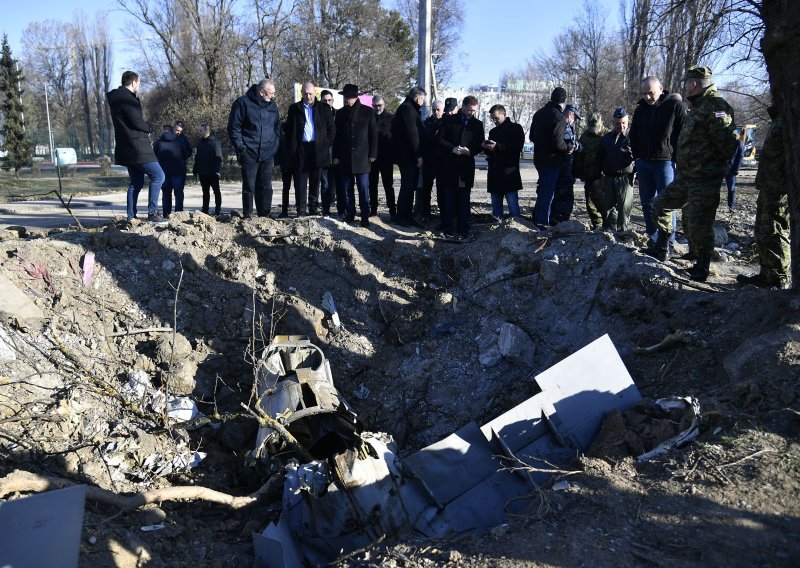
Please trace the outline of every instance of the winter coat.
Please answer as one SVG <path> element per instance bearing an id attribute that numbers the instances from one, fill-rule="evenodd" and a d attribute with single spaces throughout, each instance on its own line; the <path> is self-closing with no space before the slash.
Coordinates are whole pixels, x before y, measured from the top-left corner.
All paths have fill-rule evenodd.
<path id="1" fill-rule="evenodd" d="M 107 98 L 114 128 L 115 136 L 115 163 L 124 166 L 134 165 L 157 161 L 148 134 L 153 131 L 150 126 L 143 118 L 141 103 L 135 94 L 125 87 L 121 86 L 107 93 Z"/>
<path id="2" fill-rule="evenodd" d="M 519 191 L 522 187 L 520 171 L 520 154 L 524 145 L 525 139 L 523 128 L 519 125 L 506 118 L 501 124 L 490 130 L 488 138 L 496 143 L 494 150 L 484 150 L 488 162 L 487 185 L 488 192 L 494 194 L 502 194 Z"/>
<path id="3" fill-rule="evenodd" d="M 330 166 L 330 149 L 335 137 L 335 127 L 332 109 L 328 104 L 316 101 L 312 105 L 312 117 L 314 125 L 314 143 L 315 162 L 316 168 Z M 286 142 L 288 146 L 286 150 L 286 167 L 291 168 L 301 165 L 302 155 L 302 145 L 306 116 L 303 101 L 290 105 L 287 115 L 286 126 Z"/>
<path id="4" fill-rule="evenodd" d="M 343 174 L 357 174 L 368 173 L 371 168 L 370 159 L 376 159 L 378 150 L 377 127 L 374 109 L 361 104 L 357 99 L 352 107 L 345 106 L 337 110 L 335 120 L 336 134 L 333 147 L 333 160 L 339 160 L 338 167 Z"/>
<path id="5" fill-rule="evenodd" d="M 252 85 L 246 94 L 237 98 L 232 105 L 227 126 L 229 138 L 237 154 L 247 151 L 251 157 L 259 161 L 272 160 L 278 150 L 280 137 L 280 117 L 278 108 L 274 101 L 266 102 L 258 94 L 257 85 Z"/>
<path id="6" fill-rule="evenodd" d="M 605 130 L 593 131 L 588 129 L 581 134 L 579 140 L 582 150 L 575 156 L 573 164 L 573 177 L 583 180 L 585 182 L 591 182 L 599 178 L 596 163 L 597 152 L 600 142 Z"/>
<path id="7" fill-rule="evenodd" d="M 431 177 L 436 176 L 438 169 L 438 148 L 434 141 L 441 124 L 442 119 L 437 119 L 433 114 L 423 121 L 425 136 L 425 142 L 423 152 L 423 175 Z"/>
<path id="8" fill-rule="evenodd" d="M 376 114 L 377 129 L 378 135 L 378 156 L 376 161 L 382 165 L 391 165 L 393 161 L 392 134 L 392 124 L 394 115 L 385 110 L 380 114 Z"/>
<path id="9" fill-rule="evenodd" d="M 439 170 L 437 176 L 437 186 L 454 188 L 463 187 L 471 188 L 474 184 L 475 162 L 474 156 L 481 152 L 484 139 L 484 132 L 483 123 L 472 116 L 465 123 L 462 112 L 460 112 L 454 115 L 447 116 L 442 119 L 440 128 L 436 138 L 438 149 Z M 454 155 L 452 151 L 456 146 L 463 146 L 468 148 L 470 152 L 468 156 Z"/>
<path id="10" fill-rule="evenodd" d="M 392 120 L 392 137 L 393 161 L 400 166 L 416 166 L 418 158 L 422 157 L 424 152 L 425 132 L 420 113 L 420 106 L 413 100 L 406 98 L 404 102 L 399 106 Z"/>
<path id="11" fill-rule="evenodd" d="M 564 164 L 569 154 L 570 149 L 565 140 L 565 134 L 567 123 L 559 105 L 549 101 L 545 106 L 538 110 L 533 117 L 529 137 L 534 144 L 534 163 L 537 168 L 559 168 Z"/>
<path id="12" fill-rule="evenodd" d="M 207 176 L 220 174 L 223 156 L 220 142 L 212 135 L 206 138 L 202 138 L 198 141 L 193 169 L 193 174 Z"/>
<path id="13" fill-rule="evenodd" d="M 185 175 L 186 171 L 186 163 L 192 152 L 191 147 L 184 136 L 168 131 L 163 133 L 159 139 L 153 145 L 153 149 L 165 175 Z"/>
<path id="14" fill-rule="evenodd" d="M 728 171 L 728 161 L 733 154 L 738 141 L 735 134 L 734 111 L 726 101 L 717 95 L 717 91 L 715 85 L 711 85 L 701 93 L 691 98 L 692 106 L 691 111 L 685 117 L 678 142 L 676 161 L 676 173 L 683 177 L 710 180 L 716 178 L 722 179 Z"/>
<path id="15" fill-rule="evenodd" d="M 648 105 L 644 99 L 640 99 L 633 115 L 629 136 L 633 153 L 635 159 L 658 161 L 671 161 L 675 155 L 677 143 L 687 111 L 687 107 L 685 103 L 670 95 L 665 91 L 653 105 Z"/>
<path id="16" fill-rule="evenodd" d="M 630 145 L 629 137 L 625 134 L 620 134 L 613 130 L 603 136 L 600 140 L 596 155 L 595 172 L 592 179 L 599 179 L 601 171 L 605 176 L 614 177 L 618 177 L 632 173 L 634 169 L 634 161 Z"/>

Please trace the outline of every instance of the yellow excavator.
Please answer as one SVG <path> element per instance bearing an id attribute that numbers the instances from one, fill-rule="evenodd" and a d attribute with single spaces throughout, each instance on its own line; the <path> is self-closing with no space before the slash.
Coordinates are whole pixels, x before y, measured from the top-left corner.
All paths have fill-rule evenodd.
<path id="1" fill-rule="evenodd" d="M 741 136 L 744 146 L 743 161 L 742 159 L 743 164 L 751 165 L 755 163 L 756 153 L 755 135 L 756 125 L 752 124 L 746 124 L 736 129 L 737 134 Z"/>

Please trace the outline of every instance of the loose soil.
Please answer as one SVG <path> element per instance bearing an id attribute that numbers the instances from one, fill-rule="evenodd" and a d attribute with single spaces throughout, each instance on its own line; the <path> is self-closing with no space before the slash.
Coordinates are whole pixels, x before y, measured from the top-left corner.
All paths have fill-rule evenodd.
<path id="1" fill-rule="evenodd" d="M 636 252 L 644 242 L 639 232 L 621 235 L 583 230 L 582 188 L 576 186 L 578 222 L 539 232 L 527 220 L 490 223 L 483 192 L 475 189 L 473 240 L 457 244 L 392 226 L 381 216 L 367 230 L 328 218 L 277 220 L 175 213 L 166 227 L 109 225 L 96 231 L 6 231 L 0 244 L 2 271 L 46 314 L 41 323 L 6 319 L 0 325 L 0 476 L 21 470 L 83 482 L 121 493 L 179 485 L 203 486 L 243 496 L 260 487 L 272 472 L 248 459 L 258 425 L 239 405 L 250 400 L 254 360 L 274 334 L 306 334 L 329 358 L 335 383 L 369 429 L 391 433 L 405 456 L 472 421 L 483 423 L 536 393 L 533 377 L 600 336 L 609 333 L 644 398 L 694 395 L 702 407 L 702 432 L 698 441 L 642 464 L 634 462 L 634 443 L 578 457 L 569 470 L 530 495 L 528 512 L 483 535 L 430 543 L 405 534 L 339 560 L 346 566 L 797 566 L 800 561 L 800 301 L 793 292 L 737 286 L 734 275 L 755 272 L 752 230 L 755 208 L 753 171 L 741 175 L 736 212 L 720 207 L 718 224 L 728 235 L 708 284 L 689 282 L 680 261 L 658 262 Z M 280 515 L 280 486 L 254 505 L 235 510 L 201 501 L 172 501 L 121 514 L 111 506 L 88 501 L 81 546 L 80 566 L 248 566 L 253 562 L 251 536 Z M 190 395 L 206 418 L 167 428 L 161 413 L 124 389 L 135 370 L 146 373 L 148 390 Z M 534 342 L 536 356 L 524 363 L 508 358 L 484 367 L 478 358 L 506 321 L 520 327 Z M 335 334 L 321 300 L 330 291 L 344 328 Z M 89 250 L 96 256 L 91 282 L 84 287 L 78 265 Z M 686 340 L 646 353 L 640 351 L 679 330 Z M 180 460 L 193 451 L 205 452 L 206 458 L 192 469 Z"/>

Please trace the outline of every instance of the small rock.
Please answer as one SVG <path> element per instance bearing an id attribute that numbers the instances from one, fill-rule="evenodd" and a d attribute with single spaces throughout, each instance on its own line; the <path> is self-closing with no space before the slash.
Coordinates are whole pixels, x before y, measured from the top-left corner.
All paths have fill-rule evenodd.
<path id="1" fill-rule="evenodd" d="M 168 363 L 171 361 L 175 362 L 187 358 L 192 352 L 192 346 L 188 339 L 183 335 L 179 333 L 172 334 L 171 332 L 162 334 L 157 341 L 156 348 L 156 361 L 159 363 Z M 173 334 L 175 339 L 173 347 Z"/>
<path id="2" fill-rule="evenodd" d="M 436 308 L 440 310 L 447 310 L 452 302 L 453 298 L 452 294 L 448 292 L 441 292 L 436 295 Z"/>
<path id="3" fill-rule="evenodd" d="M 165 374 L 170 393 L 181 396 L 191 394 L 194 390 L 196 386 L 197 363 L 193 361 L 184 359 L 175 364 L 169 373 Z"/>
<path id="4" fill-rule="evenodd" d="M 505 323 L 501 326 L 498 341 L 499 350 L 503 357 L 516 362 L 527 365 L 531 365 L 534 360 L 536 350 L 533 342 L 527 334 L 522 329 L 515 325 L 510 323 Z"/>
<path id="5" fill-rule="evenodd" d="M 486 367 L 492 367 L 498 364 L 502 359 L 502 355 L 498 343 L 498 334 L 490 330 L 486 330 L 481 335 L 479 339 L 479 362 Z"/>
<path id="6" fill-rule="evenodd" d="M 560 236 L 586 232 L 585 231 L 585 227 L 580 221 L 572 219 L 574 220 L 569 220 L 558 223 L 553 229 L 553 236 Z"/>
<path id="7" fill-rule="evenodd" d="M 163 261 L 162 265 L 162 269 L 166 271 L 171 271 L 175 268 L 176 264 L 172 261 L 167 259 Z"/>
<path id="8" fill-rule="evenodd" d="M 557 259 L 544 260 L 540 265 L 539 274 L 541 284 L 547 288 L 552 288 L 559 279 L 560 271 L 559 263 Z"/>

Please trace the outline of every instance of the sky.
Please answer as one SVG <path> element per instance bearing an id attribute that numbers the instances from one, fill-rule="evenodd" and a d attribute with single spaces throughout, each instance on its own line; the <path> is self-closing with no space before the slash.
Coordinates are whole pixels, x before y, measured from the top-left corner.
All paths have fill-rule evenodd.
<path id="1" fill-rule="evenodd" d="M 564 30 L 582 10 L 584 0 L 462 0 L 465 14 L 460 48 L 461 56 L 450 88 L 468 87 L 474 85 L 497 84 L 502 72 L 518 69 L 537 52 L 547 50 L 555 36 Z M 30 22 L 47 19 L 72 20 L 74 12 L 80 8 L 91 19 L 100 11 L 109 11 L 110 27 L 115 49 L 114 76 L 118 75 L 129 66 L 134 57 L 124 29 L 129 17 L 120 10 L 114 0 L 39 0 L 29 3 L 18 0 L 4 0 L 0 28 L 0 33 L 7 33 L 13 57 L 20 57 L 22 48 L 22 32 Z M 598 0 L 606 9 L 609 26 L 615 26 L 619 18 L 619 0 Z M 394 0 L 382 0 L 382 5 L 391 6 Z"/>

